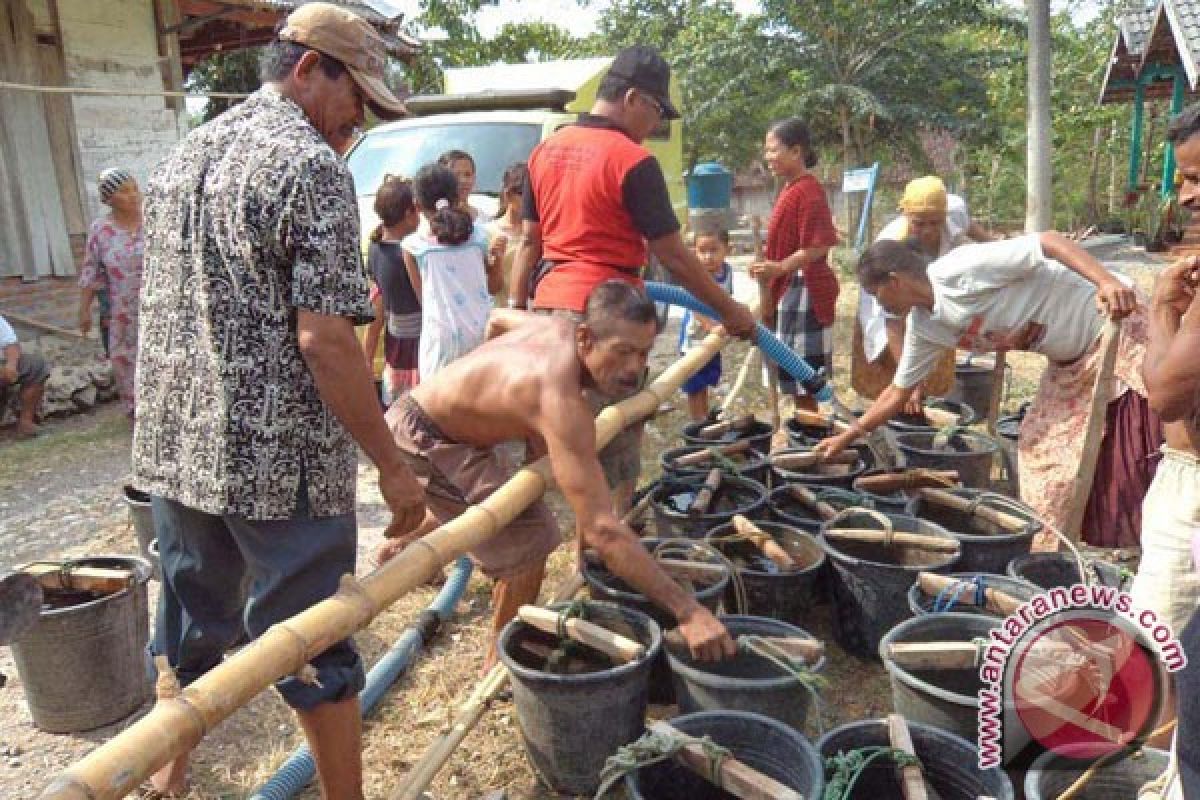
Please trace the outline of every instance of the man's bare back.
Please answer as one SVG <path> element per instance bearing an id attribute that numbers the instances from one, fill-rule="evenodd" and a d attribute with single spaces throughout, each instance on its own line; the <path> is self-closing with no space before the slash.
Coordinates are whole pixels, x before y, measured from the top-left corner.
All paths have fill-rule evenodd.
<path id="1" fill-rule="evenodd" d="M 591 424 L 591 416 L 581 393 L 585 379 L 575 348 L 575 324 L 565 319 L 531 316 L 525 323 L 485 343 L 469 355 L 450 364 L 412 392 L 413 397 L 436 424 L 451 439 L 480 446 L 489 446 L 504 442 L 543 438 L 546 412 L 578 418 L 578 424 Z"/>

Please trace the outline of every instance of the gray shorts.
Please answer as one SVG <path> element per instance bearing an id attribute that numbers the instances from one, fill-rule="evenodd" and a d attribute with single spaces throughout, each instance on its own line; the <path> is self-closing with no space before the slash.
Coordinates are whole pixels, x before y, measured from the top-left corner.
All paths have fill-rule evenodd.
<path id="1" fill-rule="evenodd" d="M 221 662 L 225 651 L 241 639 L 243 630 L 252 638 L 337 592 L 341 575 L 354 573 L 356 552 L 356 522 L 354 513 L 314 519 L 307 508 L 307 488 L 301 481 L 297 512 L 288 520 L 253 521 L 233 515 L 212 515 L 162 497 L 152 497 L 152 511 L 163 573 L 152 651 L 167 656 L 184 687 Z M 361 659 L 349 638 L 333 643 L 309 662 L 317 671 L 317 683 L 309 684 L 290 676 L 275 683 L 288 706 L 307 711 L 322 703 L 340 701 L 355 696 L 365 684 Z"/>
<path id="2" fill-rule="evenodd" d="M 17 364 L 18 375 L 16 385 L 23 386 L 37 385 L 43 383 L 48 379 L 50 371 L 45 359 L 41 354 L 22 351 Z M 0 381 L 0 392 L 6 387 Z"/>
<path id="3" fill-rule="evenodd" d="M 639 422 L 628 426 L 615 436 L 611 442 L 597 454 L 610 489 L 614 489 L 622 483 L 636 483 L 640 475 L 641 465 L 640 447 L 644 428 L 644 422 Z M 586 389 L 582 392 L 594 417 L 604 408 L 622 399 L 621 397 L 612 397 L 591 389 Z M 565 309 L 538 309 L 534 312 L 568 319 L 577 324 L 584 320 L 581 313 Z M 645 385 L 646 376 L 644 374 L 639 390 Z"/>

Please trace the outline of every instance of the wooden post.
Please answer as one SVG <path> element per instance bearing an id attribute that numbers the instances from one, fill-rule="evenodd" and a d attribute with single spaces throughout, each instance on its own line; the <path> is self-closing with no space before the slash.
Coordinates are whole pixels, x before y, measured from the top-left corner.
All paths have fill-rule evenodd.
<path id="1" fill-rule="evenodd" d="M 714 453 L 727 457 L 742 454 L 750 449 L 751 442 L 747 438 L 724 445 L 715 447 L 706 447 L 695 452 L 689 453 L 674 459 L 672 463 L 676 466 L 696 466 L 713 461 Z"/>
<path id="2" fill-rule="evenodd" d="M 732 522 L 736 531 L 754 544 L 761 552 L 781 569 L 788 570 L 796 569 L 797 565 L 789 553 L 772 537 L 752 522 L 739 514 L 732 517 Z"/>
<path id="3" fill-rule="evenodd" d="M 907 765 L 899 768 L 901 784 L 904 800 L 930 800 L 920 765 Z M 897 714 L 890 714 L 887 718 L 890 742 L 892 747 L 916 759 L 915 749 L 904 717 Z"/>
<path id="4" fill-rule="evenodd" d="M 803 795 L 789 788 L 731 756 L 721 760 L 717 773 L 719 787 L 742 800 L 804 800 Z M 712 764 L 700 745 L 687 744 L 676 757 L 677 761 L 705 779 L 712 780 Z M 672 736 L 686 735 L 665 721 L 656 721 L 648 726 L 651 731 Z"/>
<path id="5" fill-rule="evenodd" d="M 1007 617 L 1015 613 L 1023 603 L 1016 598 L 1002 591 L 985 586 L 984 592 L 985 600 L 985 607 L 1003 617 Z M 959 581 L 948 576 L 927 572 L 920 572 L 918 576 L 918 584 L 924 594 L 936 598 L 940 593 Z M 960 598 L 961 602 L 974 605 L 975 600 L 973 591 L 965 590 Z"/>
<path id="6" fill-rule="evenodd" d="M 828 520 L 834 518 L 838 512 L 832 505 L 818 499 L 815 494 L 809 488 L 799 485 L 791 485 L 789 489 L 789 494 L 803 505 L 816 511 L 821 520 Z"/>
<path id="7" fill-rule="evenodd" d="M 176 757 L 194 748 L 205 734 L 278 679 L 294 674 L 331 643 L 355 633 L 391 604 L 424 583 L 444 565 L 492 537 L 544 493 L 553 480 L 547 457 L 523 468 L 486 499 L 420 539 L 362 580 L 345 575 L 337 594 L 270 628 L 251 647 L 243 648 L 191 684 L 181 698 L 158 704 L 140 719 L 51 780 L 41 796 L 44 800 L 114 800 L 126 796 L 150 775 Z M 601 411 L 595 419 L 597 450 L 603 448 L 627 425 L 650 414 L 714 356 L 728 337 L 720 326 L 693 349 L 671 365 L 641 392 Z"/>
<path id="8" fill-rule="evenodd" d="M 702 487 L 698 492 L 688 510 L 689 515 L 702 515 L 707 514 L 716 494 L 720 489 L 722 481 L 722 473 L 720 469 L 713 468 L 708 474 Z"/>
<path id="9" fill-rule="evenodd" d="M 1120 339 L 1120 322 L 1111 320 L 1106 325 L 1101 344 L 1101 362 L 1097 372 L 1079 466 L 1074 480 L 1069 510 L 1062 532 L 1074 543 L 1078 543 L 1082 535 L 1082 522 L 1092 487 L 1105 425 L 1111 385 Z"/>
<path id="10" fill-rule="evenodd" d="M 993 378 L 989 400 L 989 407 L 986 413 L 986 429 L 991 437 L 995 437 L 997 424 L 1003 393 L 1006 374 L 1006 353 L 1002 351 L 997 351 L 994 356 Z"/>

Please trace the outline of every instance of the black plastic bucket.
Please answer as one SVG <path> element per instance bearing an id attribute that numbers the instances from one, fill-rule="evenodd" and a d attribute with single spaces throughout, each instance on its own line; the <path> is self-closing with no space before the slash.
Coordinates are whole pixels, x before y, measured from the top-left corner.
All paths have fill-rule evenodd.
<path id="1" fill-rule="evenodd" d="M 1005 593 L 1022 602 L 1030 600 L 1043 592 L 1041 588 L 1021 579 L 999 574 L 957 572 L 947 575 L 971 585 L 963 588 L 959 597 L 966 598 L 973 595 L 976 590 L 974 585 L 975 579 L 982 578 L 983 588 L 991 588 Z M 933 611 L 937 598 L 924 593 L 918 583 L 914 583 L 908 593 L 908 606 L 915 616 L 920 616 L 932 613 L 945 613 Z M 948 606 L 947 611 L 975 614 L 999 619 L 998 615 L 982 606 L 968 602 L 953 601 L 954 591 L 948 592 L 945 601 Z"/>
<path id="2" fill-rule="evenodd" d="M 725 444 L 746 439 L 750 441 L 751 448 L 761 453 L 768 453 L 770 449 L 770 442 L 774 429 L 771 425 L 756 419 L 744 432 L 731 431 L 720 437 L 710 439 L 699 436 L 700 430 L 715 423 L 710 421 L 695 422 L 685 425 L 681 432 L 685 445 L 710 446 Z"/>
<path id="3" fill-rule="evenodd" d="M 743 649 L 735 657 L 717 662 L 700 662 L 693 660 L 685 650 L 668 646 L 666 650 L 679 709 L 683 713 L 722 710 L 749 711 L 773 718 L 799 731 L 803 730 L 813 699 L 812 693 L 801 685 L 800 680 L 769 660 Z M 801 628 L 781 621 L 752 616 L 728 615 L 720 618 L 732 636 L 745 635 L 815 639 L 812 635 Z M 815 672 L 822 670 L 826 661 L 822 659 L 810 668 Z"/>
<path id="4" fill-rule="evenodd" d="M 914 670 L 898 666 L 887 655 L 889 644 L 898 643 L 956 641 L 971 641 L 980 637 L 987 637 L 988 632 L 1000 624 L 999 620 L 975 614 L 951 612 L 918 616 L 902 622 L 886 634 L 880 644 L 880 656 L 889 675 L 895 711 L 907 719 L 949 731 L 969 740 L 978 732 L 979 704 L 978 693 L 983 687 L 978 668 Z"/>
<path id="5" fill-rule="evenodd" d="M 689 513 L 688 508 L 702 484 L 702 476 L 691 481 L 683 482 L 664 480 L 651 492 L 651 504 L 657 533 L 660 538 L 688 538 L 701 539 L 714 528 L 729 522 L 736 514 L 756 520 L 766 515 L 767 489 L 760 483 L 742 477 L 725 476 L 709 512 L 695 515 Z"/>
<path id="6" fill-rule="evenodd" d="M 810 489 L 819 500 L 827 503 L 838 511 L 853 507 L 879 510 L 890 513 L 914 515 L 922 503 L 918 497 L 907 498 L 902 506 L 898 501 L 879 504 L 879 496 L 855 490 L 849 490 L 833 487 L 799 483 L 803 487 Z M 788 485 L 772 490 L 768 496 L 768 509 L 770 516 L 786 524 L 814 533 L 819 533 L 822 522 L 816 511 L 803 505 L 790 494 Z"/>
<path id="7" fill-rule="evenodd" d="M 50 733 L 68 733 L 95 729 L 128 717 L 152 696 L 145 661 L 145 650 L 149 635 L 147 583 L 152 573 L 152 565 L 139 557 L 102 555 L 72 560 L 73 566 L 130 570 L 134 576 L 133 586 L 100 597 L 81 591 L 78 601 L 57 605 L 45 604 L 36 622 L 10 645 L 34 725 Z"/>
<path id="8" fill-rule="evenodd" d="M 819 585 L 827 560 L 824 550 L 812 534 L 794 527 L 775 523 L 761 522 L 756 525 L 783 547 L 801 568 L 782 572 L 765 558 L 753 543 L 742 540 L 721 541 L 723 537 L 733 536 L 737 533 L 732 524 L 713 529 L 706 541 L 715 547 L 734 563 L 744 588 L 748 606 L 742 613 L 798 624 L 810 613 L 814 605 L 821 599 Z M 724 595 L 724 608 L 735 609 L 734 588 L 732 580 Z"/>
<path id="9" fill-rule="evenodd" d="M 977 420 L 977 415 L 970 405 L 957 401 L 941 398 L 930 398 L 923 404 L 925 408 L 955 414 L 957 418 L 956 424 L 961 427 L 969 426 Z M 931 424 L 927 417 L 923 415 L 915 415 L 902 412 L 888 421 L 887 426 L 898 433 L 921 432 L 928 433 L 937 431 L 941 426 Z"/>
<path id="10" fill-rule="evenodd" d="M 1052 553 L 1031 553 L 1014 558 L 1006 567 L 1006 573 L 1013 577 L 1022 579 L 1046 589 L 1071 586 L 1082 582 L 1078 566 L 1073 554 L 1066 552 L 1054 552 Z M 1085 560 L 1085 568 L 1089 568 L 1094 573 L 1091 577 L 1102 585 L 1124 590 L 1129 579 L 1118 566 L 1101 561 L 1093 561 L 1089 562 Z"/>
<path id="11" fill-rule="evenodd" d="M 820 464 L 801 469 L 789 469 L 773 465 L 769 468 L 772 478 L 772 485 L 777 487 L 794 483 L 813 485 L 831 486 L 848 489 L 859 476 L 866 472 L 868 464 L 860 458 L 854 464 Z M 784 456 L 796 454 L 807 454 L 812 452 L 811 447 L 799 447 L 778 451 L 771 456 Z"/>
<path id="12" fill-rule="evenodd" d="M 689 445 L 664 451 L 660 457 L 660 464 L 664 475 L 667 479 L 685 482 L 702 481 L 711 469 L 712 465 L 687 466 L 674 463 L 677 458 L 705 450 L 703 446 Z M 765 455 L 758 451 L 753 450 L 725 457 L 737 465 L 734 475 L 752 480 L 765 485 L 769 477 L 769 464 Z"/>
<path id="13" fill-rule="evenodd" d="M 935 432 L 897 434 L 897 447 L 904 457 L 909 467 L 922 467 L 936 469 L 957 470 L 962 485 L 973 488 L 990 489 L 992 469 L 999 451 L 999 445 L 987 436 L 971 431 L 960 431 L 947 436 L 946 450 L 935 450 L 934 440 L 939 434 Z"/>
<path id="14" fill-rule="evenodd" d="M 953 568 L 959 559 L 958 554 L 928 551 L 905 545 L 831 540 L 825 535 L 831 526 L 840 528 L 881 529 L 878 512 L 851 509 L 823 525 L 820 541 L 830 560 L 834 636 L 845 650 L 862 658 L 877 658 L 880 639 L 898 623 L 909 616 L 906 600 L 907 592 L 921 571 L 946 572 Z M 911 516 L 885 514 L 896 532 L 919 533 L 957 542 L 949 533 L 932 523 Z"/>
<path id="15" fill-rule="evenodd" d="M 967 404 L 983 418 L 987 418 L 990 411 L 994 376 L 994 363 L 990 360 L 973 361 L 971 363 L 957 362 L 955 373 L 955 383 L 947 398 Z"/>
<path id="16" fill-rule="evenodd" d="M 917 722 L 908 722 L 915 753 L 920 761 L 927 785 L 943 800 L 976 800 L 981 797 L 990 797 L 996 800 L 1014 800 L 1014 791 L 1008 776 L 998 768 L 983 770 L 978 769 L 978 751 L 969 740 Z M 885 720 L 868 720 L 848 724 L 831 731 L 818 741 L 817 747 L 823 759 L 869 747 L 891 747 Z M 846 800 L 892 800 L 903 797 L 897 771 L 891 759 L 878 759 L 865 769 Z"/>
<path id="17" fill-rule="evenodd" d="M 871 501 L 870 507 L 883 512 L 888 513 L 919 515 L 922 504 L 919 493 L 911 490 L 901 490 L 887 494 L 881 494 L 864 490 L 860 487 L 857 480 L 852 489 Z M 896 473 L 906 471 L 901 469 L 876 469 L 867 471 L 863 477 Z"/>
<path id="18" fill-rule="evenodd" d="M 805 737 L 781 723 L 761 715 L 742 711 L 710 711 L 676 717 L 669 722 L 685 734 L 698 737 L 708 736 L 717 744 L 730 750 L 733 757 L 755 770 L 812 800 L 819 800 L 824 794 L 823 766 L 817 751 Z M 669 758 L 631 773 L 624 779 L 629 800 L 728 800 L 734 796 Z"/>
<path id="19" fill-rule="evenodd" d="M 975 514 L 957 510 L 929 501 L 923 503 L 921 516 L 945 528 L 962 543 L 962 556 L 958 566 L 964 572 L 1002 573 L 1014 558 L 1029 553 L 1034 537 L 1042 528 L 1031 508 L 1011 498 L 979 489 L 958 488 L 945 490 L 961 498 L 1024 520 L 1026 524 L 1022 532 L 1010 533 Z"/>
<path id="20" fill-rule="evenodd" d="M 677 622 L 667 610 L 659 607 L 612 573 L 601 563 L 585 560 L 583 570 L 583 577 L 593 598 L 635 610 L 650 617 L 665 631 L 677 627 Z M 665 654 L 660 654 L 654 663 L 650 680 L 650 699 L 656 703 L 671 703 L 674 699 L 669 670 Z M 693 594 L 697 602 L 715 613 L 730 581 L 728 572 L 722 580 L 706 586 L 697 586 Z M 662 540 L 655 538 L 643 538 L 642 543 L 651 552 L 660 545 Z"/>
<path id="21" fill-rule="evenodd" d="M 1075 800 L 1130 800 L 1136 797 L 1139 789 L 1146 783 L 1157 778 L 1168 768 L 1169 755 L 1166 751 L 1150 748 L 1144 748 L 1138 752 L 1102 767 L 1094 773 L 1083 790 L 1075 796 Z M 1026 774 L 1024 788 L 1026 800 L 1055 800 L 1082 775 L 1092 762 L 1070 759 L 1048 750 L 1035 760 Z"/>
<path id="22" fill-rule="evenodd" d="M 583 674 L 556 674 L 543 671 L 519 645 L 528 641 L 551 645 L 558 640 L 514 618 L 501 632 L 497 644 L 499 656 L 510 674 L 514 702 L 525 748 L 531 764 L 541 779 L 555 791 L 590 795 L 599 785 L 599 775 L 608 757 L 619 747 L 639 738 L 643 734 L 650 666 L 661 656 L 662 638 L 658 624 L 644 614 L 608 603 L 587 603 L 586 617 L 602 625 L 619 625 L 620 630 L 646 646 L 646 655 L 635 661 Z"/>

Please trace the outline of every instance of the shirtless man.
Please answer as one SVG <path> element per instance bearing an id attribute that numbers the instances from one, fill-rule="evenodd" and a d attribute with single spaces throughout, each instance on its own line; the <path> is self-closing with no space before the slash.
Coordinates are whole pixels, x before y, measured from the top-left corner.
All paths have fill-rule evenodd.
<path id="1" fill-rule="evenodd" d="M 582 322 L 509 310 L 494 310 L 489 326 L 489 342 L 447 366 L 400 400 L 386 414 L 399 448 L 415 457 L 415 470 L 427 490 L 427 519 L 416 532 L 388 543 L 379 555 L 382 563 L 412 541 L 488 496 L 512 475 L 498 459 L 493 447 L 507 441 L 531 441 L 531 458 L 548 453 L 558 486 L 574 510 L 583 545 L 592 547 L 612 572 L 674 615 L 694 657 L 713 661 L 737 652 L 733 640 L 713 615 L 670 579 L 649 555 L 632 529 L 617 519 L 596 452 L 593 416 L 582 390 L 592 388 L 612 397 L 628 396 L 637 390 L 656 336 L 655 307 L 640 289 L 619 280 L 599 284 L 588 297 Z M 521 605 L 536 602 L 548 556 L 561 541 L 557 521 L 540 499 L 497 535 L 470 553 L 494 581 L 492 636 L 484 669 L 496 663 L 495 637 Z"/>
<path id="2" fill-rule="evenodd" d="M 1166 622 L 1182 643 L 1190 661 L 1200 657 L 1200 575 L 1200 355 L 1200 261 L 1192 255 L 1173 264 L 1158 275 L 1150 310 L 1150 339 L 1142 368 L 1150 405 L 1164 422 L 1163 456 L 1144 500 L 1141 540 L 1143 554 L 1130 592 L 1137 607 L 1154 612 L 1159 621 Z M 1189 797 L 1200 791 L 1200 676 L 1192 662 L 1168 684 L 1162 720 L 1170 719 L 1178 707 L 1179 723 L 1175 756 Z M 1200 211 L 1200 104 L 1191 106 L 1172 122 L 1167 136 L 1174 145 L 1182 182 L 1178 202 L 1193 212 Z M 1172 791 L 1162 796 L 1179 797 Z"/>

